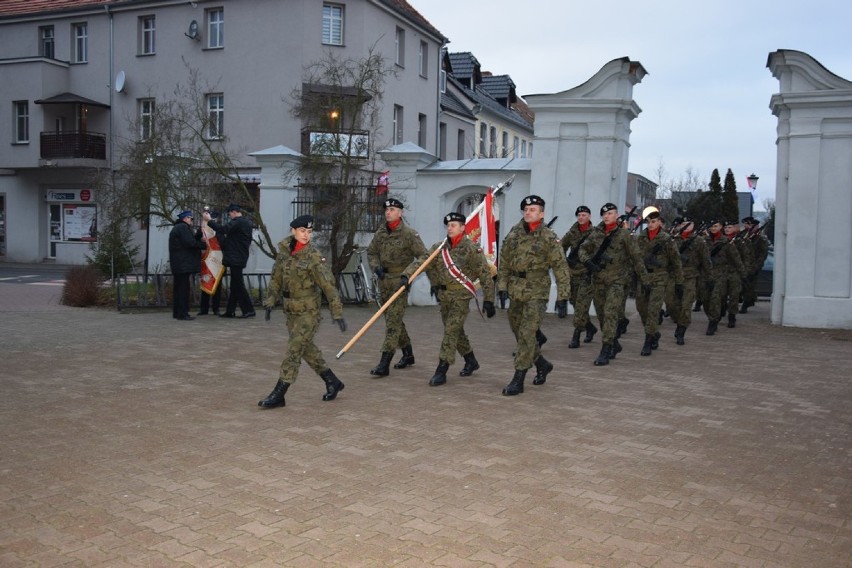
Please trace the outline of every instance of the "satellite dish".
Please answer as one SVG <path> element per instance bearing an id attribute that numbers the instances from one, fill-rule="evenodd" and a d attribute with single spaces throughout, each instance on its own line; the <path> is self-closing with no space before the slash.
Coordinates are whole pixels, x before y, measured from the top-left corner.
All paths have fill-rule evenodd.
<path id="1" fill-rule="evenodd" d="M 114 87 L 115 91 L 119 93 L 123 93 L 125 91 L 126 75 L 124 70 L 120 70 L 117 74 L 115 78 L 115 82 Z"/>
<path id="2" fill-rule="evenodd" d="M 196 20 L 192 20 L 187 31 L 185 35 L 191 39 L 198 39 L 199 29 L 198 23 Z"/>

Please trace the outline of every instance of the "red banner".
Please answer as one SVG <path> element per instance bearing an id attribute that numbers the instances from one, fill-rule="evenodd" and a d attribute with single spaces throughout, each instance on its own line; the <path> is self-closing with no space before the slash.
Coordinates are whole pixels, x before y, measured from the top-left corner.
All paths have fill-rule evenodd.
<path id="1" fill-rule="evenodd" d="M 493 189 L 489 188 L 483 200 L 468 217 L 465 228 L 465 232 L 470 239 L 478 243 L 491 264 L 496 264 L 496 238 L 495 221 L 493 209 Z"/>
<path id="2" fill-rule="evenodd" d="M 202 223 L 202 231 L 207 239 L 207 247 L 202 256 L 200 278 L 200 287 L 203 292 L 209 295 L 213 295 L 217 288 L 225 271 L 223 264 L 223 254 L 214 230 L 208 226 L 206 222 Z"/>

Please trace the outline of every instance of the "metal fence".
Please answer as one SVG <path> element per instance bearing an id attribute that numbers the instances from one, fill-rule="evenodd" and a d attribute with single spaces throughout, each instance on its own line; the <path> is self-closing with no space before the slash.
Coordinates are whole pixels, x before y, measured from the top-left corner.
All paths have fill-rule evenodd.
<path id="1" fill-rule="evenodd" d="M 356 232 L 374 232 L 384 221 L 383 196 L 375 196 L 375 186 L 360 182 L 356 185 L 301 183 L 297 187 L 297 197 L 293 202 L 293 218 L 307 214 L 314 216 L 314 229 L 318 231 L 329 229 L 335 219 L 346 226 L 350 223 L 354 223 Z"/>

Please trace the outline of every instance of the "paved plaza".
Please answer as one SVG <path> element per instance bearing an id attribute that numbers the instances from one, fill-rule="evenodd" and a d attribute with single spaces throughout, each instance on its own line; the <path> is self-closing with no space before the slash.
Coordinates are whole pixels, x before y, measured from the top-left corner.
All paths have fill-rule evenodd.
<path id="1" fill-rule="evenodd" d="M 523 395 L 504 398 L 499 392 L 511 377 L 513 342 L 504 310 L 486 322 L 473 313 L 466 326 L 482 368 L 471 377 L 459 378 L 460 360 L 450 369 L 447 386 L 429 387 L 442 332 L 437 307 L 411 308 L 406 319 L 415 346 L 416 366 L 377 380 L 368 373 L 377 360 L 384 325 L 380 322 L 339 361 L 333 356 L 372 314 L 371 307 L 345 307 L 349 331 L 342 335 L 326 313 L 317 342 L 346 387 L 334 402 L 322 402 L 324 384 L 305 364 L 282 409 L 262 410 L 255 405 L 273 388 L 287 335 L 282 312 L 275 312 L 271 322 L 200 317 L 192 322 L 174 321 L 169 311 L 122 313 L 107 309 L 77 309 L 57 305 L 61 286 L 2 282 L 0 286 L 0 566 L 375 567 L 391 566 L 506 567 L 847 567 L 852 565 L 852 440 L 850 433 L 852 331 L 779 328 L 768 323 L 768 301 L 739 318 L 737 328 L 706 337 L 703 313 L 686 336 L 687 346 L 675 346 L 671 321 L 665 320 L 660 348 L 650 357 L 639 357 L 643 337 L 633 305 L 623 353 L 608 367 L 592 366 L 601 340 L 569 351 L 570 322 L 547 315 L 543 328 L 549 339 L 543 351 L 556 367 L 544 386 L 531 386 L 531 371 Z"/>

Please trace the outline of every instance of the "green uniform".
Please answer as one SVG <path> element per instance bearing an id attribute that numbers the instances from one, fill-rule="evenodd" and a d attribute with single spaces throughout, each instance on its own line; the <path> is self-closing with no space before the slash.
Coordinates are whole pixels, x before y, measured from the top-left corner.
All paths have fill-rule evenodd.
<path id="1" fill-rule="evenodd" d="M 710 276 L 711 266 L 707 246 L 704 239 L 694 235 L 685 238 L 678 236 L 674 238 L 681 261 L 684 278 L 684 292 L 682 298 L 678 299 L 674 293 L 673 283 L 668 289 L 666 302 L 671 308 L 668 313 L 676 325 L 688 327 L 691 321 L 692 306 L 696 298 L 696 286 L 705 287 L 705 283 Z"/>
<path id="2" fill-rule="evenodd" d="M 616 227 L 606 234 L 605 224 L 601 222 L 582 246 L 580 252 L 580 261 L 585 264 L 593 262 L 597 253 L 604 244 L 608 242 L 607 248 L 596 264 L 597 270 L 593 273 L 592 282 L 594 293 L 594 303 L 602 331 L 602 339 L 605 344 L 610 344 L 614 341 L 617 325 L 623 309 L 630 266 L 638 274 L 640 281 L 644 282 L 648 276 L 635 243 L 627 229 Z"/>
<path id="3" fill-rule="evenodd" d="M 318 251 L 309 245 L 291 255 L 291 236 L 281 241 L 272 272 L 264 307 L 272 308 L 279 299 L 283 298 L 283 310 L 287 317 L 288 338 L 287 353 L 280 367 L 279 380 L 289 384 L 295 382 L 303 358 L 316 373 L 321 374 L 330 369 L 313 341 L 321 320 L 320 308 L 323 293 L 327 299 L 333 319 L 343 319 L 343 306 L 334 282 L 334 278 L 325 260 Z"/>
<path id="4" fill-rule="evenodd" d="M 456 352 L 464 356 L 472 353 L 472 347 L 463 327 L 469 311 L 469 307 L 472 293 L 451 275 L 441 252 L 427 267 L 427 274 L 432 286 L 438 294 L 441 316 L 444 327 L 444 333 L 439 356 L 440 360 L 452 365 L 455 361 Z M 478 279 L 484 293 L 484 301 L 494 302 L 495 294 L 493 281 L 487 260 L 481 248 L 469 238 L 463 237 L 456 246 L 448 249 L 451 261 L 471 283 Z M 403 273 L 410 277 L 422 264 L 445 240 L 434 245 L 423 255 L 410 264 Z M 447 239 L 445 247 L 451 247 Z"/>
<path id="5" fill-rule="evenodd" d="M 646 282 L 642 289 L 637 290 L 636 305 L 642 319 L 646 335 L 653 335 L 657 333 L 659 322 L 659 315 L 670 281 L 679 286 L 684 284 L 684 276 L 680 257 L 672 237 L 661 229 L 652 240 L 645 228 L 636 239 L 637 247 L 642 258 L 648 275 Z"/>
<path id="6" fill-rule="evenodd" d="M 729 267 L 733 267 L 738 274 L 744 274 L 744 268 L 735 247 L 725 236 L 721 234 L 715 239 L 711 233 L 706 239 L 712 267 L 710 278 L 713 288 L 707 297 L 704 307 L 709 320 L 718 322 L 720 318 L 724 300 L 727 296 Z"/>
<path id="7" fill-rule="evenodd" d="M 742 292 L 744 307 L 754 306 L 757 300 L 757 296 L 755 287 L 757 278 L 768 255 L 770 241 L 762 234 L 758 233 L 756 234 L 752 233 L 744 238 L 750 250 L 750 264 L 746 266 L 747 277 L 745 286 Z"/>
<path id="8" fill-rule="evenodd" d="M 386 301 L 398 290 L 400 277 L 407 266 L 415 259 L 425 253 L 426 249 L 418 233 L 402 221 L 395 229 L 390 230 L 386 224 L 377 230 L 368 248 L 368 261 L 372 271 L 381 266 L 384 270 L 384 275 L 379 284 L 381 298 Z M 411 341 L 403 321 L 404 313 L 408 303 L 408 292 L 404 291 L 384 313 L 386 328 L 385 338 L 381 350 L 383 352 L 393 353 L 396 349 L 411 346 Z"/>
<path id="9" fill-rule="evenodd" d="M 543 223 L 531 232 L 525 221 L 520 221 L 509 232 L 503 242 L 498 263 L 498 290 L 508 292 L 510 303 L 508 314 L 511 329 L 517 340 L 517 348 L 514 363 L 515 369 L 524 371 L 532 367 L 541 352 L 535 337 L 546 310 L 551 286 L 550 270 L 552 271 L 557 283 L 557 300 L 567 300 L 570 292 L 570 277 L 563 249 L 555 232 Z"/>
<path id="10" fill-rule="evenodd" d="M 584 232 L 580 227 L 580 223 L 576 222 L 563 237 L 561 241 L 562 248 L 566 253 L 570 249 L 567 258 L 570 276 L 570 295 L 569 299 L 574 309 L 573 323 L 576 330 L 584 330 L 590 320 L 589 311 L 593 298 L 592 278 L 586 267 L 579 260 L 579 250 L 586 238 L 592 234 L 593 226 L 590 221 Z"/>

